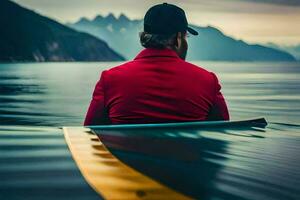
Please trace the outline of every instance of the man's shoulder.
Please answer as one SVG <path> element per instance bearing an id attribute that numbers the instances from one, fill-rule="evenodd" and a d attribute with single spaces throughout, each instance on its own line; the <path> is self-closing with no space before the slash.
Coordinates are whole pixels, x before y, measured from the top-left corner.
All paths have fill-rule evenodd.
<path id="1" fill-rule="evenodd" d="M 203 67 L 199 65 L 198 65 L 185 61 L 182 60 L 182 65 L 184 65 L 184 66 L 189 68 L 191 70 L 196 73 L 200 73 L 204 75 L 210 75 L 214 73 L 209 71 Z"/>
<path id="2" fill-rule="evenodd" d="M 203 67 L 199 65 L 194 64 L 180 59 L 179 61 L 179 59 L 175 62 L 177 62 L 177 65 L 193 73 L 200 74 L 207 77 L 211 77 L 215 76 L 214 73 L 207 70 Z M 136 60 L 131 60 L 133 61 L 128 61 L 119 65 L 112 67 L 106 70 L 105 71 L 106 75 L 115 75 L 120 74 L 118 75 L 124 74 L 122 73 L 127 72 L 132 71 L 127 69 L 134 69 L 135 67 L 135 66 L 139 66 L 140 69 L 140 63 L 137 65 Z M 125 73 L 126 74 L 128 73 Z"/>
<path id="3" fill-rule="evenodd" d="M 124 70 L 125 70 L 129 67 L 132 66 L 134 61 L 128 61 L 126 62 L 116 66 L 114 66 L 106 70 L 105 71 L 106 74 L 112 74 L 116 73 L 121 72 Z"/>

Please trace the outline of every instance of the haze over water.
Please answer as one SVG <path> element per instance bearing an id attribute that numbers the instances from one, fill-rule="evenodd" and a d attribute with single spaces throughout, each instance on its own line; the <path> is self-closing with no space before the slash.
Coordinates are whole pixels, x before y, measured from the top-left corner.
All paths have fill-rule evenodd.
<path id="1" fill-rule="evenodd" d="M 121 63 L 39 63 L 17 64 L 0 64 L 0 85 L 1 87 L 0 124 L 5 125 L 34 125 L 55 126 L 78 125 L 82 124 L 96 82 L 100 76 L 102 70 L 108 69 Z M 278 63 L 264 62 L 260 63 L 252 62 L 238 62 L 234 63 L 228 62 L 198 62 L 195 63 L 217 74 L 222 85 L 222 91 L 228 103 L 232 119 L 238 119 L 261 116 L 265 117 L 271 122 L 275 122 L 293 124 L 300 124 L 299 112 L 300 110 L 300 82 L 299 78 L 300 72 L 300 64 L 296 62 L 286 63 Z"/>

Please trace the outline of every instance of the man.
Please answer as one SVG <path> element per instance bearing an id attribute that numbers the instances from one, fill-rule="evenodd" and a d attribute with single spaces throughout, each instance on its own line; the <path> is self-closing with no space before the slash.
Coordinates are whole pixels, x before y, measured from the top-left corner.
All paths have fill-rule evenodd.
<path id="1" fill-rule="evenodd" d="M 180 8 L 174 5 L 163 3 L 155 6 L 149 9 L 144 18 L 144 31 L 140 35 L 140 42 L 146 48 L 138 54 L 134 60 L 113 68 L 109 70 L 103 71 L 100 79 L 96 85 L 91 103 L 85 120 L 84 125 L 115 124 L 144 123 L 154 123 L 211 120 L 229 120 L 228 110 L 224 99 L 220 91 L 221 87 L 215 74 L 195 65 L 185 62 L 188 46 L 186 38 L 188 32 L 194 35 L 199 35 L 196 31 L 189 27 L 187 21 L 184 11 Z"/>

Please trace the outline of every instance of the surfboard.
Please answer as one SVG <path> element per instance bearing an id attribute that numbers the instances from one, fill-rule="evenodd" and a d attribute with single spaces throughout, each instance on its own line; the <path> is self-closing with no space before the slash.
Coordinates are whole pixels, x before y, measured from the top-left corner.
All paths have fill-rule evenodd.
<path id="1" fill-rule="evenodd" d="M 96 133 L 101 133 L 98 131 L 108 130 L 112 130 L 141 129 L 148 129 L 175 128 L 189 128 L 187 129 L 194 128 L 221 128 L 232 127 L 230 128 L 242 127 L 246 128 L 247 127 L 258 127 L 262 128 L 266 127 L 268 123 L 267 122 L 265 118 L 254 118 L 256 119 L 251 119 L 235 121 L 210 121 L 190 122 L 168 123 L 146 124 L 133 124 L 111 125 L 106 125 L 90 126 L 86 126 L 86 128 L 88 128 L 92 129 L 92 131 Z"/>
<path id="2" fill-rule="evenodd" d="M 256 119 L 251 119 L 236 121 L 214 121 L 192 122 L 171 123 L 151 124 L 137 124 L 93 126 L 89 127 L 100 139 L 107 147 L 116 150 L 120 150 L 141 153 L 145 153 L 150 155 L 171 157 L 176 156 L 177 158 L 184 157 L 191 154 L 193 151 L 193 143 L 197 143 L 196 136 L 202 131 L 209 130 L 213 130 L 217 133 L 221 133 L 228 129 L 239 129 L 243 130 L 251 128 L 263 128 L 267 126 L 267 121 L 263 118 L 254 118 Z M 178 152 L 174 151 L 169 151 L 167 150 L 172 147 L 178 149 Z"/>
<path id="3" fill-rule="evenodd" d="M 242 129 L 263 128 L 268 125 L 264 118 L 257 118 L 248 120 L 236 121 L 193 122 L 152 124 L 107 125 L 84 127 L 63 127 L 64 135 L 71 153 L 81 172 L 87 181 L 100 195 L 106 199 L 190 199 L 194 197 L 188 191 L 182 192 L 180 188 L 172 187 L 168 179 L 172 177 L 172 173 L 160 182 L 159 178 L 163 175 L 147 173 L 147 169 L 148 163 L 144 168 L 145 173 L 133 165 L 129 165 L 125 160 L 136 155 L 143 155 L 137 159 L 142 160 L 148 156 L 152 158 L 163 158 L 163 160 L 178 160 L 186 162 L 201 160 L 201 153 L 207 144 L 205 140 L 196 137 L 199 132 L 208 130 L 223 134 L 225 129 Z M 121 159 L 122 156 L 115 156 L 121 153 L 125 159 Z M 126 156 L 126 152 L 131 153 Z"/>
<path id="4" fill-rule="evenodd" d="M 92 188 L 104 199 L 153 199 L 180 199 L 185 200 L 191 198 L 172 189 L 164 185 L 141 173 L 127 165 L 114 156 L 103 144 L 96 135 L 91 132 L 90 129 L 81 127 L 64 127 L 63 130 L 66 141 L 74 160 L 83 176 Z"/>

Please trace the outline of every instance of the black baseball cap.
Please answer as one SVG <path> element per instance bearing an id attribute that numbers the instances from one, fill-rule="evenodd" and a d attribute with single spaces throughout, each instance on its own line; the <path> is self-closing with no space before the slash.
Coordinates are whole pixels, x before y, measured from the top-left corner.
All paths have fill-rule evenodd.
<path id="1" fill-rule="evenodd" d="M 198 35 L 198 32 L 188 26 L 188 24 L 186 16 L 184 10 L 174 5 L 166 3 L 162 3 L 164 4 L 159 4 L 154 6 L 149 9 L 145 15 L 144 20 L 144 31 L 151 34 L 171 34 L 183 31 L 187 31 L 193 35 Z"/>

